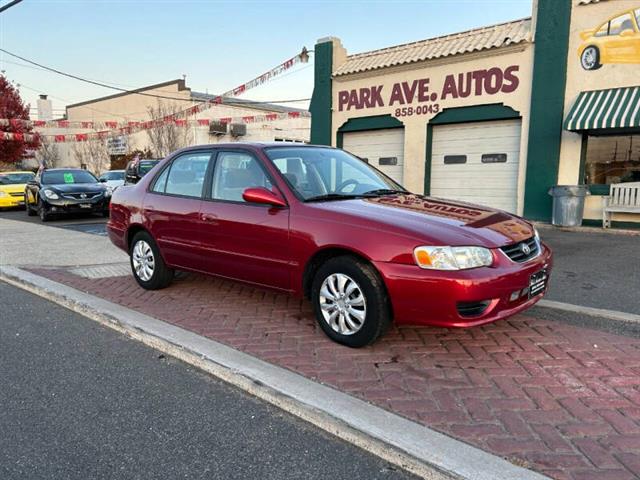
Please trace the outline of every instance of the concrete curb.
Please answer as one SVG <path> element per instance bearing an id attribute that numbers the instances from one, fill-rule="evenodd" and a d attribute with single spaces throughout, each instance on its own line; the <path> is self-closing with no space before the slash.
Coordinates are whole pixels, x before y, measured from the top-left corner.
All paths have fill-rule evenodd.
<path id="1" fill-rule="evenodd" d="M 429 479 L 508 480 L 542 480 L 548 477 L 515 465 L 497 456 L 488 453 L 334 389 L 312 381 L 302 376 L 183 329 L 15 267 L 1 266 L 0 280 L 39 295 L 199 368 L 330 433 L 413 473 Z"/>
<path id="2" fill-rule="evenodd" d="M 595 317 L 603 318 L 627 324 L 631 323 L 640 324 L 640 315 L 612 310 L 602 309 L 571 304 L 546 299 L 542 299 L 535 305 L 542 307 L 565 311 Z"/>

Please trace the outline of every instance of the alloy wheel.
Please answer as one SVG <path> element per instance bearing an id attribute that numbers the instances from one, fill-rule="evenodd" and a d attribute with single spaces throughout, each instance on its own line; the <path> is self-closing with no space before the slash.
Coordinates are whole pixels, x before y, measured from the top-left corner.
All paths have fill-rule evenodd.
<path id="1" fill-rule="evenodd" d="M 319 301 L 323 318 L 330 327 L 336 332 L 343 335 L 351 335 L 359 331 L 365 323 L 366 315 L 366 301 L 361 288 L 351 277 L 341 273 L 334 273 L 325 278 L 321 286 L 319 294 Z"/>
<path id="2" fill-rule="evenodd" d="M 155 262 L 153 252 L 150 245 L 145 240 L 139 240 L 134 246 L 132 253 L 132 261 L 135 273 L 141 281 L 148 282 L 153 277 Z"/>
<path id="3" fill-rule="evenodd" d="M 582 57 L 582 65 L 586 70 L 590 70 L 594 68 L 597 63 L 597 50 L 593 47 L 589 47 L 584 50 Z"/>

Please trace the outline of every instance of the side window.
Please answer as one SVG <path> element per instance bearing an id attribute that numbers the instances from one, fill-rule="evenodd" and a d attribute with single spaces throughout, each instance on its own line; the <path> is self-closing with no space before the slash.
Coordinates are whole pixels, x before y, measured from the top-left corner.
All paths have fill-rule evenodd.
<path id="1" fill-rule="evenodd" d="M 595 34 L 596 37 L 600 37 L 608 35 L 609 27 L 609 21 L 601 26 Z"/>
<path id="2" fill-rule="evenodd" d="M 240 202 L 244 202 L 242 195 L 247 188 L 256 187 L 263 187 L 271 190 L 272 185 L 258 161 L 250 154 L 234 152 L 221 152 L 217 158 L 213 179 L 211 195 L 212 199 Z"/>
<path id="3" fill-rule="evenodd" d="M 199 198 L 201 197 L 206 172 L 211 155 L 210 153 L 205 153 L 200 152 L 185 154 L 172 161 L 171 166 L 162 173 L 154 186 L 154 191 L 161 191 L 164 183 L 164 193 L 168 194 Z"/>
<path id="4" fill-rule="evenodd" d="M 625 14 L 610 21 L 609 35 L 618 35 L 622 32 L 629 29 L 633 30 L 633 24 L 632 19 L 630 14 Z"/>
<path id="5" fill-rule="evenodd" d="M 162 171 L 162 172 L 155 181 L 154 185 L 153 186 L 152 191 L 158 193 L 164 193 L 165 191 L 168 173 L 169 171 L 169 166 Z"/>

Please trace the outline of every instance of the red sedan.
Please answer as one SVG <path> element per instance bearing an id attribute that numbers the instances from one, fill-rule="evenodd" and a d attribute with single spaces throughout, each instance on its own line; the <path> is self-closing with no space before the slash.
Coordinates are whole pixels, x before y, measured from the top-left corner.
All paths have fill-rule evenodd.
<path id="1" fill-rule="evenodd" d="M 203 272 L 310 297 L 319 325 L 331 339 L 354 348 L 372 343 L 392 322 L 457 327 L 469 327 L 503 319 L 532 306 L 545 294 L 553 256 L 530 223 L 514 215 L 480 206 L 443 200 L 411 193 L 363 161 L 339 149 L 295 144 L 242 144 L 234 143 L 192 147 L 175 152 L 134 186 L 117 189 L 112 200 L 108 232 L 113 243 L 129 253 L 134 277 L 145 290 L 168 287 L 176 269 Z"/>

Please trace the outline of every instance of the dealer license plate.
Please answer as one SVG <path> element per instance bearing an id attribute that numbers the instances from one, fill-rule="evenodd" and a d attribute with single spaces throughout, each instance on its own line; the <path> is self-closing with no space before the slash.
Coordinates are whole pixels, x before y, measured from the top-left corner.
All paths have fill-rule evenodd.
<path id="1" fill-rule="evenodd" d="M 79 204 L 80 208 L 83 208 L 88 209 L 92 208 L 92 205 L 90 204 Z"/>
<path id="2" fill-rule="evenodd" d="M 530 276 L 529 287 L 529 298 L 533 297 L 541 293 L 545 290 L 548 278 L 547 272 L 546 270 L 542 270 L 535 273 Z"/>

